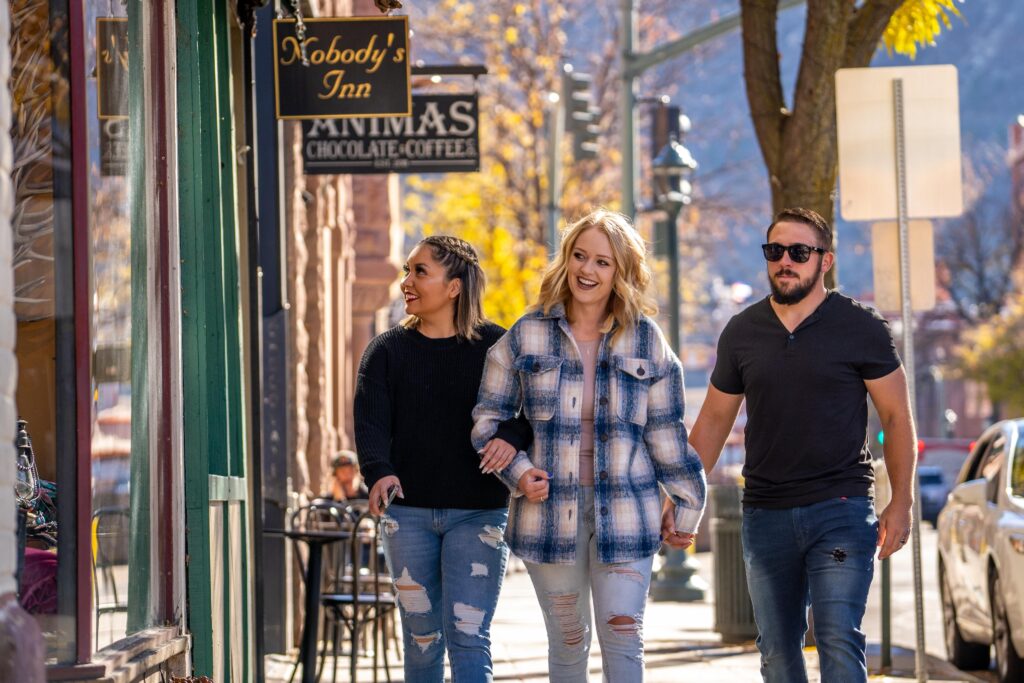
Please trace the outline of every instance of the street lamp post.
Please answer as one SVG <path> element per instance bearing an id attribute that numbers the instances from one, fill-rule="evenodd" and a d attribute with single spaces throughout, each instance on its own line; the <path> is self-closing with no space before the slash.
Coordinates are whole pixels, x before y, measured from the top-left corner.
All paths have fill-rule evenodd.
<path id="1" fill-rule="evenodd" d="M 678 218 L 681 211 L 691 200 L 691 187 L 688 177 L 698 165 L 689 151 L 677 140 L 678 134 L 673 129 L 668 141 L 652 162 L 656 191 L 657 206 L 667 214 L 665 228 L 660 231 L 665 243 L 665 252 L 669 262 L 669 289 L 668 296 L 670 345 L 675 353 L 680 354 L 680 291 Z M 652 577 L 650 596 L 657 601 L 702 601 L 706 594 L 707 586 L 697 572 L 699 563 L 685 551 L 667 547 L 662 565 Z M 680 116 L 680 131 L 688 129 L 689 119 Z"/>
<path id="2" fill-rule="evenodd" d="M 674 352 L 680 354 L 680 290 L 678 218 L 682 208 L 691 202 L 691 186 L 688 177 L 697 166 L 692 154 L 673 135 L 652 162 L 654 179 L 657 189 L 657 205 L 667 213 L 667 225 L 663 233 L 666 254 L 669 262 L 669 290 L 668 294 L 669 322 L 669 339 Z"/>

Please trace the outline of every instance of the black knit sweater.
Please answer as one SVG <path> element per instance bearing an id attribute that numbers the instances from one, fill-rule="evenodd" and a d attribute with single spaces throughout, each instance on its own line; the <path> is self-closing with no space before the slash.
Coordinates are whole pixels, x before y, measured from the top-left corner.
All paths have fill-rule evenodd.
<path id="1" fill-rule="evenodd" d="M 482 474 L 479 469 L 480 457 L 471 444 L 472 417 L 487 351 L 505 332 L 500 326 L 488 323 L 480 329 L 482 338 L 472 343 L 454 338 L 433 339 L 399 325 L 377 336 L 369 344 L 361 360 L 354 401 L 355 437 L 362 473 L 370 489 L 380 479 L 391 474 L 399 477 L 405 498 L 395 500 L 395 504 L 431 508 L 490 509 L 507 506 L 508 490 L 493 474 Z M 532 443 L 532 432 L 525 418 L 502 423 L 497 435 L 521 451 Z"/>

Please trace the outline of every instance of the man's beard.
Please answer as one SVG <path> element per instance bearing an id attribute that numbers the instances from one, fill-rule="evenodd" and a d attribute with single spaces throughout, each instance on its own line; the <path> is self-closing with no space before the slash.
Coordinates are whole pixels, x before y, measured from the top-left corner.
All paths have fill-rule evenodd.
<path id="1" fill-rule="evenodd" d="M 784 305 L 793 305 L 798 303 L 804 299 L 814 289 L 817 284 L 817 274 L 811 276 L 805 280 L 800 280 L 799 275 L 792 271 L 784 270 L 775 274 L 775 276 L 769 276 L 769 282 L 772 294 L 772 298 L 779 304 Z M 780 288 L 775 278 L 783 274 L 789 274 L 795 276 L 797 280 L 796 284 L 791 285 L 789 289 L 784 291 Z"/>

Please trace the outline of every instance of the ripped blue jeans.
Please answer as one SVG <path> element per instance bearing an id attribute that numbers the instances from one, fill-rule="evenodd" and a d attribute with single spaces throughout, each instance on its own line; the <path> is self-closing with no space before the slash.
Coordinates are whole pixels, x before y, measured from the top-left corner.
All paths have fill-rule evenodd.
<path id="1" fill-rule="evenodd" d="M 866 497 L 843 497 L 803 506 L 783 509 L 744 508 L 742 528 L 743 553 L 754 616 L 759 632 L 756 643 L 761 654 L 761 674 L 766 683 L 800 683 L 808 680 L 802 649 L 807 628 L 806 607 L 811 604 L 822 681 L 866 682 L 868 677 L 865 652 L 866 639 L 862 623 L 873 573 L 878 527 L 872 500 Z"/>
<path id="2" fill-rule="evenodd" d="M 597 562 L 593 487 L 582 486 L 577 528 L 577 559 L 574 565 L 525 563 L 533 583 L 544 617 L 548 635 L 549 659 L 549 680 L 558 683 L 585 683 L 588 679 L 588 662 L 592 636 L 591 595 L 597 620 L 597 633 L 601 648 L 604 681 L 636 683 L 643 680 L 643 618 L 652 570 L 653 556 L 631 562 L 604 564 Z"/>
<path id="3" fill-rule="evenodd" d="M 441 683 L 444 679 L 444 653 L 448 651 L 453 683 L 491 682 L 493 678 L 490 627 L 507 565 L 508 551 L 503 536 L 507 521 L 507 509 L 473 510 L 422 508 L 392 505 L 382 521 L 385 554 L 399 601 L 404 644 L 405 683 Z"/>

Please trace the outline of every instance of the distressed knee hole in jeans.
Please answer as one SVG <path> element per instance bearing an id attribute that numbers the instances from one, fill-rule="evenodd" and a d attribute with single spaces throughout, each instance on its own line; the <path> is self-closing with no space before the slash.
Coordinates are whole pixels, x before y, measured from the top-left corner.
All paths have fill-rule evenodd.
<path id="1" fill-rule="evenodd" d="M 503 541 L 503 534 L 501 529 L 486 524 L 483 528 L 483 533 L 479 534 L 479 540 L 492 548 L 498 549 Z"/>
<path id="2" fill-rule="evenodd" d="M 413 634 L 412 638 L 419 648 L 421 652 L 426 652 L 429 648 L 440 640 L 441 636 L 440 632 L 435 631 L 431 633 L 420 635 Z"/>
<path id="3" fill-rule="evenodd" d="M 638 571 L 627 565 L 623 565 L 619 566 L 613 566 L 608 571 L 609 576 L 618 576 L 640 584 L 643 584 L 645 580 L 643 575 Z"/>
<path id="4" fill-rule="evenodd" d="M 556 619 L 562 632 L 564 644 L 568 647 L 575 647 L 582 646 L 585 640 L 586 628 L 578 609 L 579 593 L 574 593 L 550 595 L 550 615 Z"/>
<path id="5" fill-rule="evenodd" d="M 479 636 L 479 632 L 482 626 L 485 615 L 484 611 L 464 603 L 456 602 L 453 607 L 456 629 L 465 634 L 475 636 Z"/>
<path id="6" fill-rule="evenodd" d="M 402 606 L 408 613 L 421 614 L 430 612 L 431 604 L 425 588 L 420 584 L 411 578 L 408 568 L 404 568 L 401 575 L 395 582 L 395 586 L 398 590 L 398 599 Z"/>
<path id="7" fill-rule="evenodd" d="M 486 564 L 475 562 L 471 562 L 471 570 L 470 577 L 489 577 L 489 569 Z"/>
<path id="8" fill-rule="evenodd" d="M 847 556 L 847 552 L 843 549 L 838 547 L 833 549 L 831 553 L 832 558 L 835 562 L 840 563 L 845 562 Z"/>
<path id="9" fill-rule="evenodd" d="M 621 615 L 617 615 L 608 619 L 607 623 L 611 632 L 616 635 L 628 638 L 636 638 L 640 636 L 642 627 L 640 618 Z"/>

